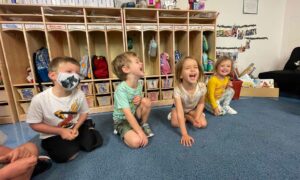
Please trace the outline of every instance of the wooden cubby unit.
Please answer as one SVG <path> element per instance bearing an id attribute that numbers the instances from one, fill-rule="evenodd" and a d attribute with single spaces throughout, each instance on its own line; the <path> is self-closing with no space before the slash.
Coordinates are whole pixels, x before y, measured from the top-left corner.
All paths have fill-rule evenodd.
<path id="1" fill-rule="evenodd" d="M 123 9 L 111 8 L 73 7 L 10 5 L 0 5 L 0 32 L 2 60 L 4 66 L 7 70 L 6 82 L 9 86 L 0 86 L 0 90 L 8 91 L 11 95 L 11 103 L 15 108 L 16 119 L 25 120 L 26 116 L 26 109 L 30 103 L 30 96 L 40 92 L 39 84 L 35 82 L 37 77 L 33 77 L 33 83 L 26 80 L 28 67 L 35 75 L 33 53 L 42 47 L 48 48 L 50 60 L 58 56 L 71 56 L 80 61 L 82 57 L 88 57 L 88 67 L 92 70 L 93 56 L 105 56 L 108 63 L 109 78 L 102 79 L 96 78 L 92 72 L 78 86 L 85 92 L 91 113 L 113 111 L 113 98 L 116 87 L 120 81 L 113 73 L 111 63 L 118 54 L 127 51 L 132 51 L 136 53 L 143 63 L 145 75 L 140 81 L 143 85 L 143 96 L 151 98 L 154 106 L 169 105 L 173 103 L 172 97 L 175 80 L 175 51 L 179 50 L 182 56 L 195 56 L 201 63 L 202 57 L 202 42 L 204 35 L 207 39 L 210 47 L 208 53 L 210 59 L 215 60 L 216 24 L 217 12 L 212 11 L 146 9 L 127 8 Z M 162 76 L 160 68 L 160 55 L 164 52 L 168 53 L 172 73 Z M 153 38 L 157 44 L 156 57 L 149 57 L 149 44 Z M 51 82 L 42 82 L 44 89 L 53 85 Z M 24 97 L 21 92 L 25 92 L 29 96 Z"/>

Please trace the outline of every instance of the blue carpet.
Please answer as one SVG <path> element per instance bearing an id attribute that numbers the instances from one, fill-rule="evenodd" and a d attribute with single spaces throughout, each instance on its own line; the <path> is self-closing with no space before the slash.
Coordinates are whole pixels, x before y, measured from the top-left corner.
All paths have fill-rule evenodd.
<path id="1" fill-rule="evenodd" d="M 53 168 L 33 179 L 49 180 L 60 179 L 68 180 L 95 179 L 106 179 L 110 180 L 123 179 L 162 179 L 166 180 L 183 179 L 276 179 L 300 179 L 300 100 L 282 98 L 278 100 L 257 98 L 250 98 L 232 102 L 232 107 L 238 111 L 239 115 L 228 115 L 220 117 L 215 117 L 207 113 L 208 128 L 200 130 L 188 125 L 188 130 L 190 134 L 196 141 L 192 148 L 183 147 L 179 142 L 180 138 L 179 129 L 171 128 L 170 124 L 166 117 L 171 107 L 153 108 L 149 121 L 155 135 L 150 141 L 150 145 L 142 149 L 134 150 L 126 147 L 118 136 L 113 135 L 111 113 L 103 113 L 92 117 L 96 122 L 96 128 L 99 129 L 104 138 L 104 146 L 89 153 L 82 152 L 74 161 L 62 164 L 53 163 Z M 32 141 L 39 142 L 36 136 Z"/>

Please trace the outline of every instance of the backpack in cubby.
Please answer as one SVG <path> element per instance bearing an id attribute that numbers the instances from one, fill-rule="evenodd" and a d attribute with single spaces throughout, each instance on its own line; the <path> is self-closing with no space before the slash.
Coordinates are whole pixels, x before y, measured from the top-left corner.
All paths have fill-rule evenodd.
<path id="1" fill-rule="evenodd" d="M 48 70 L 50 61 L 49 58 L 48 49 L 43 47 L 39 49 L 33 54 L 33 56 L 34 64 L 36 72 L 37 78 L 37 82 L 50 82 L 50 80 L 48 76 Z"/>
<path id="2" fill-rule="evenodd" d="M 161 52 L 160 59 L 160 64 L 161 70 L 161 74 L 166 75 L 171 73 L 171 68 L 169 62 L 169 57 L 168 53 L 164 52 L 162 54 Z"/>
<path id="3" fill-rule="evenodd" d="M 93 73 L 96 79 L 97 78 L 102 79 L 107 78 L 109 77 L 108 66 L 108 64 L 106 58 L 103 56 L 95 56 L 97 55 L 93 56 L 92 62 L 93 68 Z"/>
<path id="4" fill-rule="evenodd" d="M 81 59 L 79 63 L 80 65 L 80 73 L 83 77 L 87 78 L 91 78 L 90 68 L 89 59 L 88 55 L 83 55 L 85 56 L 81 57 Z"/>

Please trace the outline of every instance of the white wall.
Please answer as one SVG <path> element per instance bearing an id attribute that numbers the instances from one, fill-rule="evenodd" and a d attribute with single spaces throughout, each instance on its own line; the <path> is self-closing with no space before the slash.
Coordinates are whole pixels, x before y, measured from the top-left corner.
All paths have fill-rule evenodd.
<path id="1" fill-rule="evenodd" d="M 300 15 L 299 11 L 300 5 L 300 1 L 298 0 L 287 0 L 285 16 L 283 32 L 282 49 L 281 55 L 282 59 L 286 59 L 287 60 L 290 56 L 291 52 L 295 47 L 299 47 L 300 45 Z"/>
<path id="2" fill-rule="evenodd" d="M 243 0 L 230 0 L 226 1 L 222 0 L 206 0 L 206 6 L 205 10 L 217 10 L 220 14 L 217 21 L 217 24 L 224 25 L 242 25 L 257 24 L 257 36 L 264 36 L 268 37 L 268 40 L 252 40 L 250 44 L 251 48 L 242 53 L 240 53 L 237 62 L 240 71 L 247 67 L 250 63 L 254 62 L 257 69 L 253 74 L 256 75 L 261 72 L 272 70 L 281 69 L 287 60 L 282 58 L 281 53 L 284 19 L 286 3 L 288 1 L 289 9 L 293 9 L 294 13 L 290 15 L 294 18 L 290 23 L 294 23 L 299 15 L 295 16 L 296 10 L 300 4 L 299 0 L 259 0 L 258 10 L 258 14 L 243 14 Z M 217 46 L 224 47 L 240 46 L 241 44 L 245 44 L 245 40 L 238 40 L 234 38 L 224 38 L 219 37 L 217 40 Z M 285 28 L 284 30 L 289 32 L 292 31 L 291 37 L 295 35 L 296 29 L 292 30 Z M 291 47 L 293 43 L 290 41 L 286 43 Z M 297 2 L 298 6 L 293 5 L 291 1 Z M 289 51 L 288 47 L 286 51 Z"/>

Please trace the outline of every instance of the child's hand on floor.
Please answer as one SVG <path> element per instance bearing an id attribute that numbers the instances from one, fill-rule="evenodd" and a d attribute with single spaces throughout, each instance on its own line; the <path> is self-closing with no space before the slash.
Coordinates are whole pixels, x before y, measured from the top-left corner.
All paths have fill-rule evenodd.
<path id="1" fill-rule="evenodd" d="M 218 107 L 214 109 L 214 115 L 217 116 L 221 115 L 220 109 Z"/>
<path id="2" fill-rule="evenodd" d="M 191 147 L 194 142 L 194 139 L 190 136 L 187 134 L 186 135 L 182 135 L 181 142 L 182 145 L 186 146 Z"/>
<path id="3" fill-rule="evenodd" d="M 72 129 L 70 129 L 62 128 L 60 134 L 61 138 L 65 140 L 72 140 L 76 138 L 76 136 L 74 134 Z"/>

